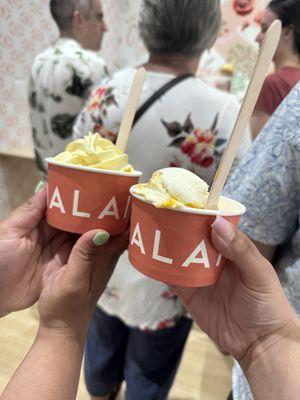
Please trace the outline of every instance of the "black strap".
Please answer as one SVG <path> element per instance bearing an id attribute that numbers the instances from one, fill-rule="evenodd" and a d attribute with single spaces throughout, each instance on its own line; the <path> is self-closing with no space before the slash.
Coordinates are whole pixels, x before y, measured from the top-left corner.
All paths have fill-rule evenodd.
<path id="1" fill-rule="evenodd" d="M 170 81 L 168 82 L 155 92 L 153 94 L 145 103 L 141 105 L 137 112 L 136 112 L 134 120 L 133 125 L 134 126 L 144 114 L 159 98 L 176 85 L 181 82 L 187 79 L 188 78 L 195 76 L 193 75 L 188 73 L 176 77 Z"/>

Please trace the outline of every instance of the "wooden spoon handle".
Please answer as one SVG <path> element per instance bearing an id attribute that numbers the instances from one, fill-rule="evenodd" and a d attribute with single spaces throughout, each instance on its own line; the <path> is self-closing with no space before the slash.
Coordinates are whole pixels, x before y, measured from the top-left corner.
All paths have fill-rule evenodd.
<path id="1" fill-rule="evenodd" d="M 214 180 L 209 195 L 207 205 L 207 209 L 218 209 L 218 201 L 226 181 L 233 162 L 235 158 L 241 139 L 246 129 L 251 117 L 271 62 L 277 48 L 281 33 L 281 21 L 275 20 L 266 33 L 256 63 L 253 74 L 244 99 L 236 122 L 232 133 L 228 142 L 219 166 L 215 175 Z"/>
<path id="2" fill-rule="evenodd" d="M 133 82 L 123 116 L 120 128 L 117 139 L 116 146 L 125 153 L 127 144 L 132 127 L 133 122 L 136 110 L 138 103 L 142 90 L 146 76 L 146 72 L 144 68 L 140 68 L 136 71 Z"/>

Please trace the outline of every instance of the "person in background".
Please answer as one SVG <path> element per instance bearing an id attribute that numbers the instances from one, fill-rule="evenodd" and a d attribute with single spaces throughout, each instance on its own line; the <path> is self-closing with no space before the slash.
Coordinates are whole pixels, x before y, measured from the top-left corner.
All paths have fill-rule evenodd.
<path id="1" fill-rule="evenodd" d="M 139 27 L 141 37 L 150 54 L 149 60 L 145 65 L 147 76 L 141 97 L 135 125 L 132 131 L 126 151 L 134 168 L 143 171 L 143 180 L 147 181 L 154 171 L 167 167 L 182 167 L 193 171 L 210 184 L 212 180 L 237 117 L 239 106 L 234 97 L 209 86 L 195 77 L 202 52 L 213 44 L 217 36 L 221 20 L 219 0 L 142 0 Z M 100 300 L 89 329 L 85 357 L 85 376 L 87 387 L 92 399 L 102 400 L 107 399 L 122 381 L 126 380 L 126 400 L 166 399 L 174 378 L 191 325 L 191 320 L 186 318 L 183 305 L 170 288 L 164 284 L 147 278 L 130 265 L 127 252 L 122 256 L 107 288 Z M 129 68 L 119 72 L 96 88 L 74 126 L 74 138 L 81 138 L 88 132 L 99 132 L 105 137 L 114 141 L 117 136 L 130 88 L 136 69 Z M 247 132 L 237 157 L 241 159 L 250 146 L 250 136 Z M 150 98 L 153 104 L 145 108 L 146 103 Z"/>
<path id="2" fill-rule="evenodd" d="M 259 46 L 262 42 L 266 31 L 275 19 L 279 19 L 282 23 L 283 29 L 277 50 L 274 57 L 275 72 L 267 77 L 265 81 L 256 105 L 251 121 L 251 128 L 253 139 L 258 135 L 262 128 L 279 105 L 295 85 L 300 79 L 300 0 L 272 0 L 269 4 L 264 13 L 261 23 L 261 31 L 257 38 Z"/>
<path id="3" fill-rule="evenodd" d="M 46 174 L 46 167 L 45 158 L 50 157 L 64 150 L 71 138 L 73 124 L 93 86 L 107 75 L 107 70 L 105 62 L 96 52 L 100 49 L 103 35 L 107 31 L 100 0 L 50 0 L 50 6 L 51 14 L 59 29 L 60 37 L 52 46 L 37 56 L 32 64 L 29 86 L 29 101 L 31 113 L 33 139 L 37 163 L 40 174 L 44 179 Z"/>
<path id="4" fill-rule="evenodd" d="M 84 343 L 88 322 L 98 297 L 102 293 L 119 255 L 128 243 L 128 237 L 126 233 L 105 243 L 110 237 L 105 231 L 92 231 L 85 234 L 75 244 L 54 246 L 49 236 L 51 230 L 44 220 L 46 204 L 46 187 L 4 221 L 0 222 L 0 247 L 1 251 L 0 274 L 6 285 L 0 281 L 0 295 L 6 286 L 13 292 L 20 283 L 10 279 L 17 272 L 30 270 L 32 278 L 43 270 L 46 276 L 38 292 L 40 323 L 34 343 L 0 397 L 1 400 L 23 399 L 28 400 L 75 400 L 77 390 Z M 217 217 L 212 226 L 212 241 L 215 247 L 228 261 L 220 280 L 213 287 L 201 288 L 174 288 L 201 329 L 205 331 L 217 345 L 238 359 L 249 381 L 256 400 L 279 399 L 299 400 L 300 391 L 299 377 L 300 369 L 300 324 L 285 297 L 277 277 L 270 263 L 261 256 L 249 239 L 221 217 Z M 24 297 L 32 290 L 31 280 L 22 279 Z M 1 303 L 2 311 L 11 311 L 11 298 L 3 298 L 7 302 Z M 13 301 L 15 310 L 23 308 L 24 302 L 21 296 Z M 32 251 L 31 243 L 35 240 L 39 242 L 40 257 L 36 257 L 36 248 Z M 22 242 L 27 243 L 17 254 L 15 250 Z"/>
<path id="5" fill-rule="evenodd" d="M 300 138 L 299 134 L 300 118 L 300 81 L 277 109 L 263 129 L 245 158 L 232 174 L 225 188 L 225 195 L 241 202 L 247 207 L 247 213 L 241 217 L 239 226 L 254 242 L 263 255 L 273 263 L 288 299 L 298 315 L 300 316 L 300 181 Z M 242 371 L 236 362 L 233 372 L 233 399 L 238 400 L 248 400 L 253 399 L 251 392 Z"/>

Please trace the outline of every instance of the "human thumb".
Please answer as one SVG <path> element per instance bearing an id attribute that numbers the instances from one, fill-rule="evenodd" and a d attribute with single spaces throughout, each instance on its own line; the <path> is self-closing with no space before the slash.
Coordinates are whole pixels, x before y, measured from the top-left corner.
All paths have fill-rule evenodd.
<path id="1" fill-rule="evenodd" d="M 231 261 L 238 270 L 243 281 L 251 287 L 255 289 L 257 286 L 266 285 L 268 286 L 273 278 L 277 279 L 274 269 L 270 263 L 263 257 L 255 246 L 248 237 L 223 218 L 217 215 L 215 222 L 212 225 L 212 241 L 215 248 L 226 258 Z"/>
<path id="2" fill-rule="evenodd" d="M 80 286 L 86 284 L 90 285 L 94 268 L 96 264 L 100 262 L 99 257 L 101 253 L 101 246 L 105 244 L 109 240 L 110 236 L 109 233 L 104 230 L 93 230 L 86 233 L 80 237 L 73 248 L 69 258 L 67 272 L 66 270 L 69 285 Z"/>

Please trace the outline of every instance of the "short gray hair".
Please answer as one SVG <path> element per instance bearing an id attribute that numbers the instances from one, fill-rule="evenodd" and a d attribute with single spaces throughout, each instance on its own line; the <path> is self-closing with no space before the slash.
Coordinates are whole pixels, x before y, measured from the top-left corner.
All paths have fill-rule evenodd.
<path id="1" fill-rule="evenodd" d="M 143 0 L 139 20 L 139 26 L 140 34 L 145 45 L 151 53 L 180 54 L 192 57 L 200 54 L 212 45 L 220 28 L 221 18 L 220 0 Z"/>
<path id="2" fill-rule="evenodd" d="M 89 17 L 92 6 L 92 0 L 50 0 L 50 10 L 53 18 L 61 31 L 68 30 L 72 29 L 72 25 L 73 17 L 75 11 L 79 11 L 87 18 Z"/>

